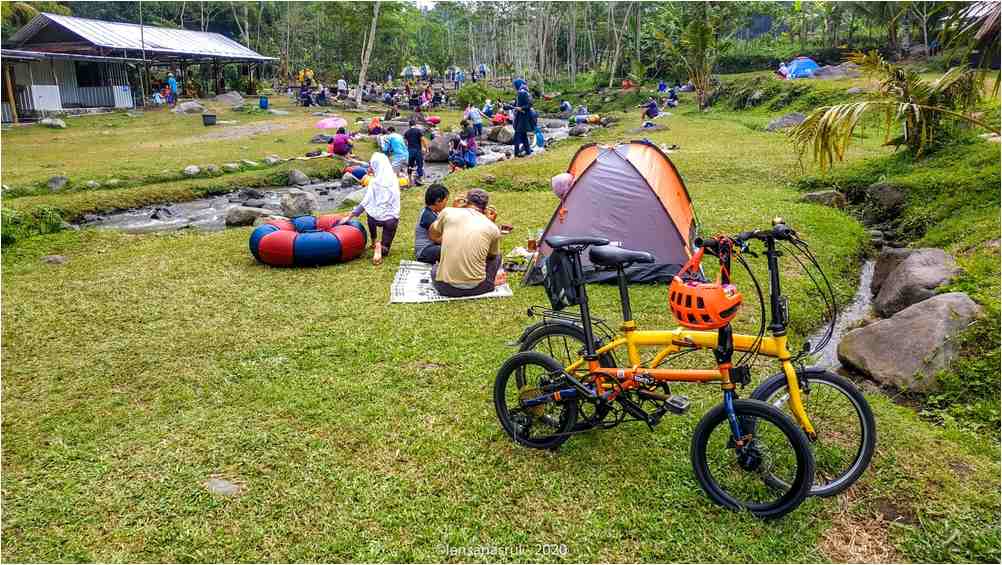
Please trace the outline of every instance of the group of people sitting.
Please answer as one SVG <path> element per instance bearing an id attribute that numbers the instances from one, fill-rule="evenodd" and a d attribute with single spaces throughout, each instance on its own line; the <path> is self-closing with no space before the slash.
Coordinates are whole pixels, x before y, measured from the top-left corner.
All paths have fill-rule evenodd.
<path id="1" fill-rule="evenodd" d="M 439 294 L 449 297 L 475 296 L 493 291 L 496 285 L 504 284 L 508 278 L 503 271 L 499 272 L 501 264 L 500 237 L 511 228 L 503 229 L 496 224 L 497 212 L 489 203 L 489 194 L 481 189 L 474 189 L 455 199 L 449 208 L 449 190 L 441 184 L 433 184 L 426 189 L 424 197 L 425 206 L 415 227 L 414 258 L 432 265 L 432 284 Z M 389 252 L 399 226 L 401 205 L 399 182 L 390 159 L 385 153 L 377 152 L 372 155 L 369 164 L 369 172 L 372 176 L 362 201 L 340 223 L 365 215 L 373 253 L 372 262 L 378 266 Z"/>

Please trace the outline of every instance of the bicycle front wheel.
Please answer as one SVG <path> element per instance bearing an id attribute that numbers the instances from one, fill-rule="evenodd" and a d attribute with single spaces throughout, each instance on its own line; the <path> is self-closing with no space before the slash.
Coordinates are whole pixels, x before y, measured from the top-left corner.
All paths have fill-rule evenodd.
<path id="1" fill-rule="evenodd" d="M 694 433 L 690 455 L 695 473 L 702 487 L 714 502 L 735 510 L 746 510 L 761 518 L 778 518 L 797 508 L 809 494 L 814 474 L 814 460 L 807 437 L 791 419 L 774 407 L 756 400 L 734 400 L 733 406 L 744 436 L 735 439 L 724 405 L 720 404 L 709 411 L 701 420 Z"/>
<path id="2" fill-rule="evenodd" d="M 876 439 L 876 426 L 872 411 L 864 396 L 855 385 L 846 379 L 833 373 L 819 369 L 798 370 L 798 377 L 808 385 L 801 390 L 802 402 L 816 432 L 816 437 L 812 444 L 816 462 L 816 478 L 810 494 L 814 496 L 832 496 L 842 492 L 855 483 L 869 465 L 875 449 Z M 756 388 L 750 398 L 763 401 L 785 412 L 789 410 L 788 403 L 790 394 L 785 374 L 779 373 L 769 378 Z"/>

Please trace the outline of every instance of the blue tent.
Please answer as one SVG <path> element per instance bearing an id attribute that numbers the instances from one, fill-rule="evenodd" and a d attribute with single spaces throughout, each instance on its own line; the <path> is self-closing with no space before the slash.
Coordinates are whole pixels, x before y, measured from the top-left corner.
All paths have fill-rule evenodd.
<path id="1" fill-rule="evenodd" d="M 806 78 L 810 78 L 818 70 L 819 66 L 814 60 L 808 57 L 798 57 L 787 65 L 787 79 Z"/>

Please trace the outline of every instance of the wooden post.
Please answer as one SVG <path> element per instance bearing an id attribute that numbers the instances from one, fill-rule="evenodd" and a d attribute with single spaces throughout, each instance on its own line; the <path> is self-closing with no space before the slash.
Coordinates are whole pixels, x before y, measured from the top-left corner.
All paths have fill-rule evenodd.
<path id="1" fill-rule="evenodd" d="M 10 74 L 10 64 L 3 66 L 4 75 L 5 89 L 11 109 L 14 124 L 19 123 L 16 104 L 16 99 L 13 90 L 12 80 Z"/>

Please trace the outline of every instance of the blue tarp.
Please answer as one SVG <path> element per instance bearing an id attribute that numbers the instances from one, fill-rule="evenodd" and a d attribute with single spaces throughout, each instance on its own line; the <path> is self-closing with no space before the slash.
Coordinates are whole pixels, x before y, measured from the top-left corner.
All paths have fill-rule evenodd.
<path id="1" fill-rule="evenodd" d="M 819 67 L 819 66 L 814 60 L 808 57 L 799 57 L 791 61 L 787 66 L 787 79 L 805 78 L 810 78 Z"/>

